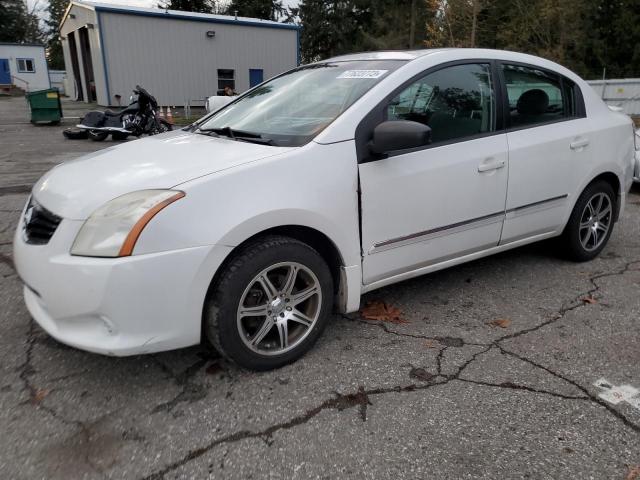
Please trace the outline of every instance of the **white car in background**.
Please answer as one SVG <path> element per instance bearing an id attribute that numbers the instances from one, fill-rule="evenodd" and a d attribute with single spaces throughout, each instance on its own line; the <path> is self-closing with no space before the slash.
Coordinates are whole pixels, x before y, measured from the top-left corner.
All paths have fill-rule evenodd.
<path id="1" fill-rule="evenodd" d="M 203 337 L 240 365 L 254 369 L 277 368 L 300 357 L 317 341 L 333 310 L 357 312 L 362 294 L 387 285 L 554 236 L 569 257 L 580 262 L 596 257 L 606 244 L 623 209 L 634 171 L 634 134 L 629 117 L 609 110 L 592 88 L 570 70 L 547 60 L 513 52 L 467 49 L 356 53 L 296 68 L 262 84 L 185 129 L 120 145 L 53 168 L 35 184 L 14 236 L 14 255 L 29 312 L 50 335 L 69 345 L 101 354 L 130 355 L 196 345 Z"/>
<path id="2" fill-rule="evenodd" d="M 236 98 L 238 98 L 235 96 L 218 95 L 214 96 L 208 97 L 205 103 L 205 108 L 207 113 L 211 113 L 216 111 L 228 104 Z"/>
<path id="3" fill-rule="evenodd" d="M 636 148 L 635 157 L 635 162 L 634 181 L 640 182 L 640 129 L 635 130 L 635 150 Z"/>

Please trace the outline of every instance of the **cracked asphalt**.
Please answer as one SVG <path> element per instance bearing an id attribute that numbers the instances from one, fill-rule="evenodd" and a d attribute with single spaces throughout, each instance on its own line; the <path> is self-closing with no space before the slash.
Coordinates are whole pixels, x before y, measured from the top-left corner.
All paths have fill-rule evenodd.
<path id="1" fill-rule="evenodd" d="M 640 187 L 631 192 L 627 209 L 602 255 L 591 263 L 573 264 L 556 256 L 552 242 L 533 245 L 409 281 L 368 294 L 362 301 L 381 300 L 402 310 L 403 324 L 367 321 L 358 314 L 336 315 L 314 349 L 297 363 L 265 374 L 242 371 L 203 346 L 159 354 L 126 358 L 108 358 L 68 348 L 47 336 L 30 318 L 22 302 L 21 285 L 11 263 L 11 237 L 31 184 L 52 165 L 113 144 L 63 140 L 60 127 L 34 127 L 22 122 L 24 105 L 15 99 L 0 99 L 0 384 L 0 479 L 74 478 L 189 479 L 425 478 L 460 479 L 546 478 L 627 479 L 640 462 L 640 411 L 625 401 L 614 405 L 599 398 L 594 382 L 603 377 L 615 385 L 628 384 L 640 389 Z M 488 323 L 502 318 L 506 329 Z"/>

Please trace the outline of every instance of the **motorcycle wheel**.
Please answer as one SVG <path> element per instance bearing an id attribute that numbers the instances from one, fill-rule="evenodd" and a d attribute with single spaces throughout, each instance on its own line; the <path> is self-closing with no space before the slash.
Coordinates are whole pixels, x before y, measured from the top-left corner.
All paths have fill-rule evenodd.
<path id="1" fill-rule="evenodd" d="M 109 133 L 109 132 L 102 131 L 96 130 L 89 130 L 88 135 L 91 140 L 96 141 L 103 141 L 108 137 Z"/>
<path id="2" fill-rule="evenodd" d="M 123 141 L 127 139 L 129 135 L 129 134 L 121 132 L 113 132 L 112 135 L 112 139 L 115 141 Z"/>
<path id="3" fill-rule="evenodd" d="M 158 134 L 167 132 L 173 130 L 173 125 L 161 118 L 158 122 L 156 129 L 154 133 L 154 134 Z"/>

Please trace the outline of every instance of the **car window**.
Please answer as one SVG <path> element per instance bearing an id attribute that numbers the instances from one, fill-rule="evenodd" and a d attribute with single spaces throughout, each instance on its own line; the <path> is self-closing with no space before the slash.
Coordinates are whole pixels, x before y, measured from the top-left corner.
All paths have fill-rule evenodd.
<path id="1" fill-rule="evenodd" d="M 406 120 L 415 121 L 429 126 L 432 130 L 432 143 L 436 143 L 464 138 L 495 130 L 495 99 L 490 64 L 464 64 L 449 67 L 427 74 L 400 92 L 387 106 L 387 120 Z"/>
<path id="2" fill-rule="evenodd" d="M 575 111 L 575 97 L 573 93 L 574 85 L 568 80 L 562 82 L 560 76 L 532 67 L 505 64 L 502 68 L 504 75 L 508 98 L 510 123 L 511 127 L 519 127 L 556 121 L 573 116 Z"/>

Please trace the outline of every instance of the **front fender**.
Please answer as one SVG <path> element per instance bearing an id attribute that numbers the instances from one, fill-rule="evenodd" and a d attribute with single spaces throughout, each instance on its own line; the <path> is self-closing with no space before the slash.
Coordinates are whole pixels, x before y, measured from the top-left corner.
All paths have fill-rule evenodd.
<path id="1" fill-rule="evenodd" d="M 138 254 L 206 245 L 221 245 L 234 247 L 262 231 L 286 225 L 305 226 L 321 232 L 333 242 L 347 266 L 360 265 L 359 217 L 358 211 L 357 171 L 353 141 L 330 145 L 310 144 L 279 156 L 267 158 L 202 177 L 173 188 L 186 191 L 186 196 L 163 210 L 150 222 L 142 233 L 133 253 Z"/>

